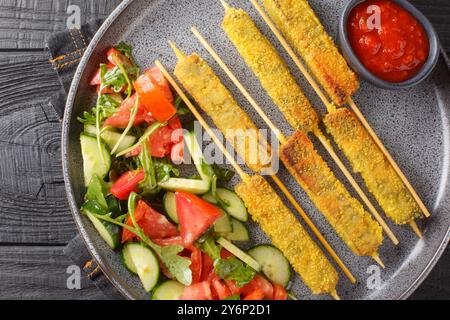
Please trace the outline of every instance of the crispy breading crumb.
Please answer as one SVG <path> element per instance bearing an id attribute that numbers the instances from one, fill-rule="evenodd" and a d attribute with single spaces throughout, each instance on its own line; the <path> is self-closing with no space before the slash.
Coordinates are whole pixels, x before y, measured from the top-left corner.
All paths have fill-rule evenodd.
<path id="1" fill-rule="evenodd" d="M 314 148 L 313 144 L 304 133 L 297 131 L 280 150 L 280 157 L 284 164 L 292 175 L 304 189 L 317 207 L 323 214 L 342 239 L 355 254 L 362 256 L 371 256 L 376 253 L 383 240 L 382 230 L 380 225 L 367 213 L 359 201 L 350 195 L 343 185 L 334 175 L 326 163 L 320 156 Z"/>
<path id="2" fill-rule="evenodd" d="M 352 112 L 344 108 L 340 108 L 333 112 L 328 114 L 324 119 L 327 130 L 332 136 L 351 164 L 353 171 L 360 173 L 368 189 L 374 196 L 388 217 L 392 219 L 396 224 L 406 224 L 417 218 L 422 218 L 421 210 L 397 174 L 392 166 L 356 117 Z"/>
<path id="3" fill-rule="evenodd" d="M 272 243 L 282 251 L 293 267 L 299 274 L 307 286 L 311 289 L 314 294 L 327 293 L 331 293 L 335 290 L 338 280 L 338 275 L 336 271 L 324 254 L 299 223 L 291 212 L 285 205 L 265 179 L 259 175 L 255 175 L 248 180 L 243 182 L 236 186 L 235 190 L 245 203 L 252 217 L 272 241 Z"/>

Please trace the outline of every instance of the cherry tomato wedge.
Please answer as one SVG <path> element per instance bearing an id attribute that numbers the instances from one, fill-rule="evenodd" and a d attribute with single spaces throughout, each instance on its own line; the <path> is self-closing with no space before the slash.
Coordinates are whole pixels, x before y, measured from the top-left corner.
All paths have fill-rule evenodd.
<path id="1" fill-rule="evenodd" d="M 115 114 L 111 117 L 105 120 L 104 124 L 107 126 L 110 126 L 123 129 L 126 128 L 130 120 L 131 114 L 132 109 L 134 108 L 137 96 L 138 95 L 134 94 L 123 101 L 121 105 Z M 155 121 L 149 114 L 142 104 L 139 104 L 138 109 L 135 120 L 133 125 L 136 126 L 146 122 L 148 123 L 152 123 Z"/>
<path id="2" fill-rule="evenodd" d="M 214 273 L 214 261 L 210 258 L 208 254 L 204 253 L 202 253 L 202 271 L 200 281 L 207 281 L 212 273 Z"/>
<path id="3" fill-rule="evenodd" d="M 211 280 L 211 286 L 214 293 L 215 293 L 219 300 L 223 300 L 231 296 L 232 295 L 231 291 L 227 286 L 219 277 L 215 275 Z"/>
<path id="4" fill-rule="evenodd" d="M 177 211 L 181 232 L 181 236 L 185 245 L 190 245 L 201 235 L 219 218 L 224 214 L 216 207 L 194 195 L 184 192 L 176 192 L 175 194 Z"/>
<path id="5" fill-rule="evenodd" d="M 263 300 L 263 299 L 265 295 L 262 289 L 257 288 L 252 292 L 250 293 L 245 296 L 244 296 L 243 300 Z"/>
<path id="6" fill-rule="evenodd" d="M 92 86 L 96 86 L 101 84 L 101 68 L 98 68 L 96 72 L 90 82 L 91 87 Z M 108 64 L 107 66 L 107 70 L 112 70 L 115 66 L 112 64 Z"/>
<path id="7" fill-rule="evenodd" d="M 113 185 L 110 191 L 114 196 L 120 200 L 127 200 L 131 192 L 137 191 L 139 183 L 145 179 L 145 174 L 144 170 L 136 170 L 127 172 L 120 177 Z"/>
<path id="8" fill-rule="evenodd" d="M 152 208 L 144 201 L 140 200 L 135 210 L 134 216 L 138 225 L 142 228 L 145 234 L 152 239 L 162 239 L 177 236 L 178 232 L 177 228 L 169 222 L 165 216 L 159 213 Z M 130 241 L 136 237 L 136 235 L 126 229 L 123 229 L 122 236 L 122 243 Z M 130 226 L 134 226 L 132 222 L 131 217 L 128 217 L 126 224 Z"/>
<path id="9" fill-rule="evenodd" d="M 118 50 L 114 48 L 112 48 L 108 50 L 107 54 L 107 58 L 111 65 L 117 66 L 120 62 L 125 69 L 128 69 L 132 64 L 131 60 Z"/>
<path id="10" fill-rule="evenodd" d="M 284 287 L 278 284 L 274 284 L 273 295 L 273 300 L 287 300 L 287 296 L 288 296 L 287 292 Z"/>
<path id="11" fill-rule="evenodd" d="M 273 298 L 273 287 L 271 283 L 268 280 L 261 276 L 257 274 L 251 282 L 244 286 L 242 292 L 245 296 L 253 292 L 257 289 L 260 289 L 264 294 L 264 298 L 270 300 L 274 299 Z"/>
<path id="12" fill-rule="evenodd" d="M 172 104 L 174 100 L 172 92 L 170 88 L 169 84 L 167 80 L 164 76 L 161 71 L 158 67 L 154 67 L 150 69 L 146 72 L 147 74 L 153 78 L 160 87 L 163 90 L 166 97 Z"/>
<path id="13" fill-rule="evenodd" d="M 225 282 L 227 286 L 230 290 L 233 296 L 234 295 L 239 295 L 243 292 L 243 288 L 242 287 L 238 287 L 235 280 L 225 280 Z"/>
<path id="14" fill-rule="evenodd" d="M 202 273 L 202 252 L 194 246 L 192 246 L 191 261 L 190 270 L 191 268 L 192 274 L 192 283 L 196 283 L 200 282 Z"/>
<path id="15" fill-rule="evenodd" d="M 142 74 L 135 82 L 134 85 L 135 89 L 139 96 L 142 102 L 145 107 L 152 115 L 158 122 L 165 122 L 171 119 L 176 113 L 176 109 L 171 102 L 167 97 L 165 92 L 149 72 Z"/>
<path id="16" fill-rule="evenodd" d="M 208 281 L 203 281 L 186 287 L 182 296 L 182 300 L 213 300 L 212 292 Z"/>

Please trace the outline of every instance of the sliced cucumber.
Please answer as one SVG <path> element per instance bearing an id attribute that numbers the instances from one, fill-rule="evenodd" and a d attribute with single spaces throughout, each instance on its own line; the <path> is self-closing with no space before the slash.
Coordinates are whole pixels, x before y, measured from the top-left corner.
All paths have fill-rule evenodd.
<path id="1" fill-rule="evenodd" d="M 141 281 L 146 291 L 149 292 L 155 287 L 158 282 L 160 273 L 160 269 L 159 262 L 156 256 L 152 250 L 144 245 L 139 243 L 129 243 L 124 246 L 123 250 L 128 252 L 123 253 L 124 261 L 128 269 L 135 270 Z"/>
<path id="2" fill-rule="evenodd" d="M 222 208 L 233 217 L 245 223 L 248 219 L 248 213 L 246 208 L 243 202 L 239 196 L 234 192 L 224 188 L 217 188 L 216 192 L 220 199 L 224 201 L 227 205 Z"/>
<path id="3" fill-rule="evenodd" d="M 189 150 L 192 159 L 202 180 L 211 182 L 214 175 L 213 167 L 205 161 L 200 145 L 199 145 L 195 135 L 193 132 L 188 132 L 183 134 L 184 141 Z"/>
<path id="4" fill-rule="evenodd" d="M 203 194 L 207 193 L 210 189 L 211 184 L 209 181 L 189 179 L 175 178 L 171 178 L 166 181 L 159 184 L 161 188 L 166 190 L 175 192 L 176 191 L 183 191 L 188 192 L 194 194 Z"/>
<path id="5" fill-rule="evenodd" d="M 104 143 L 102 141 L 99 148 L 96 138 L 89 136 L 85 134 L 81 134 L 80 139 L 83 161 L 85 183 L 86 187 L 90 182 L 95 173 L 102 180 L 108 173 L 110 169 L 111 163 L 111 157 Z"/>
<path id="6" fill-rule="evenodd" d="M 94 202 L 88 201 L 82 208 L 83 211 L 88 217 L 102 238 L 112 249 L 116 249 L 119 246 L 121 237 L 121 228 L 114 224 L 98 219 L 94 214 L 104 214 L 104 209 Z"/>
<path id="7" fill-rule="evenodd" d="M 246 253 L 236 246 L 229 241 L 222 237 L 221 237 L 216 241 L 221 245 L 227 250 L 239 259 L 258 272 L 261 271 L 261 267 L 258 262 Z"/>
<path id="8" fill-rule="evenodd" d="M 105 130 L 101 133 L 101 137 L 110 150 L 112 150 L 121 137 L 120 133 L 109 130 Z M 119 153 L 133 146 L 137 139 L 136 137 L 130 135 L 126 135 L 122 140 L 118 148 L 117 149 L 116 153 Z M 96 136 L 97 130 L 95 126 L 91 125 L 84 125 L 84 132 L 92 136 Z"/>
<path id="9" fill-rule="evenodd" d="M 232 232 L 233 231 L 233 227 L 231 222 L 231 218 L 227 213 L 223 212 L 223 216 L 217 220 L 214 224 L 214 231 L 221 234 L 228 234 Z"/>
<path id="10" fill-rule="evenodd" d="M 131 258 L 130 252 L 129 248 L 131 247 L 129 245 L 125 245 L 122 250 L 121 253 L 122 262 L 125 267 L 132 273 L 136 275 L 137 275 L 137 270 L 135 265 Z"/>
<path id="11" fill-rule="evenodd" d="M 163 200 L 163 206 L 166 213 L 173 222 L 177 224 L 179 223 L 177 213 L 176 203 L 175 194 L 172 192 L 168 192 L 164 195 Z"/>
<path id="12" fill-rule="evenodd" d="M 250 241 L 250 237 L 249 232 L 245 224 L 242 222 L 235 219 L 231 218 L 232 230 L 232 232 L 223 235 L 225 238 L 231 241 L 241 241 L 243 242 Z"/>
<path id="13" fill-rule="evenodd" d="M 272 282 L 279 284 L 285 287 L 287 286 L 291 278 L 292 272 L 291 267 L 288 261 L 280 250 L 270 245 L 259 245 L 249 250 L 248 253 L 251 256 L 261 265 L 262 271 Z"/>
<path id="14" fill-rule="evenodd" d="M 217 199 L 211 194 L 213 193 L 208 193 L 203 196 L 202 195 L 202 199 L 212 204 L 217 205 L 218 203 Z"/>
<path id="15" fill-rule="evenodd" d="M 178 282 L 173 280 L 168 280 L 163 283 L 156 288 L 152 296 L 152 300 L 180 300 L 184 292 L 185 286 L 184 286 Z"/>

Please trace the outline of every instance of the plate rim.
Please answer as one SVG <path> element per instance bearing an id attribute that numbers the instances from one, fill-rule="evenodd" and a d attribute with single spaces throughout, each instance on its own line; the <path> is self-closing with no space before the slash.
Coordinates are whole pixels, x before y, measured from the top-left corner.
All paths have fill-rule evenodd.
<path id="1" fill-rule="evenodd" d="M 128 7 L 135 0 L 123 0 L 105 20 L 90 42 L 75 72 L 66 101 L 62 125 L 62 150 L 62 165 L 65 189 L 66 194 L 68 201 L 70 210 L 74 219 L 78 232 L 91 255 L 93 259 L 101 269 L 105 276 L 126 299 L 138 299 L 126 287 L 130 287 L 115 277 L 110 267 L 93 244 L 83 224 L 78 206 L 76 202 L 72 186 L 68 163 L 70 120 L 74 105 L 76 95 L 80 82 L 81 77 L 91 57 L 99 42 L 116 20 Z M 450 240 L 450 228 L 449 228 L 434 255 L 426 265 L 420 274 L 404 292 L 399 295 L 395 300 L 407 300 L 426 278 L 435 266 L 444 252 Z M 450 73 L 450 60 L 441 44 L 439 44 L 441 55 L 446 63 L 447 68 Z"/>

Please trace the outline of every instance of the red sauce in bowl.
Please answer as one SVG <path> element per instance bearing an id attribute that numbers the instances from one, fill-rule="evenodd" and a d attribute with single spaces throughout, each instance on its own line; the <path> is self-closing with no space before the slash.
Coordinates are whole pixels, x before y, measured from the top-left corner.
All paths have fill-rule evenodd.
<path id="1" fill-rule="evenodd" d="M 429 40 L 426 32 L 420 22 L 406 10 L 392 1 L 388 0 L 369 0 L 359 4 L 351 11 L 348 21 L 348 34 L 351 45 L 356 54 L 366 68 L 379 78 L 389 82 L 403 82 L 413 77 L 422 67 L 428 58 L 429 54 Z"/>

